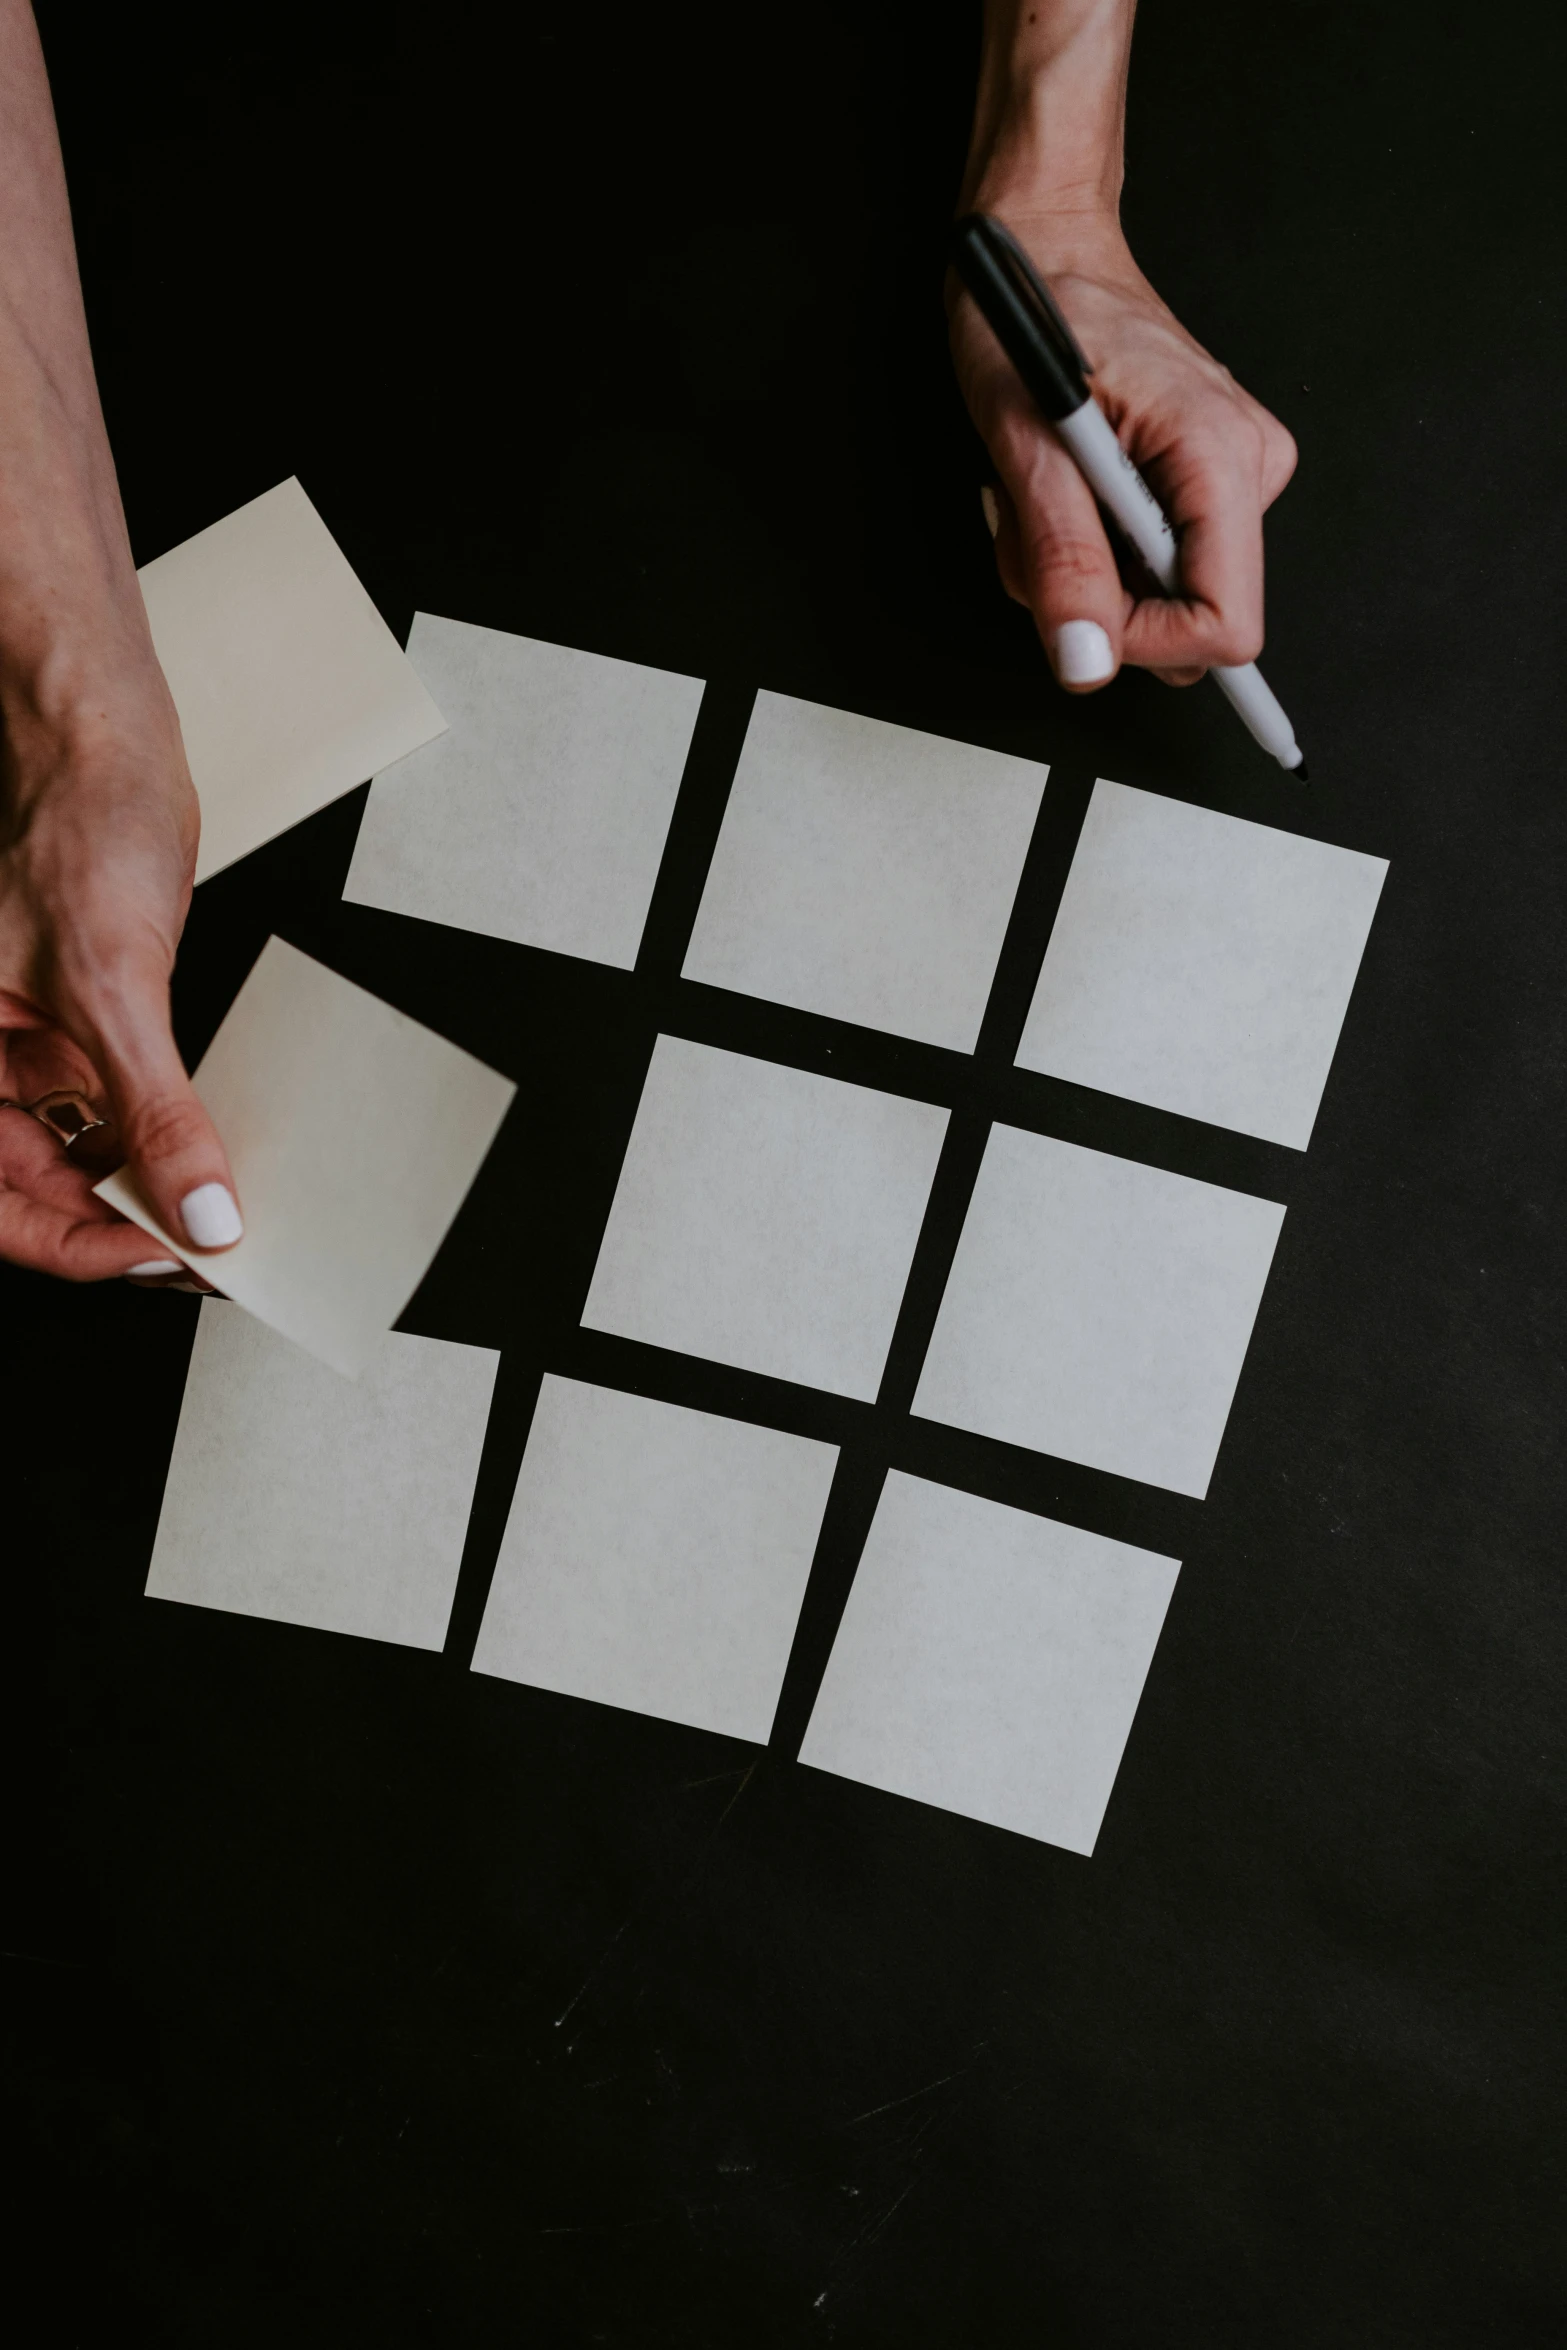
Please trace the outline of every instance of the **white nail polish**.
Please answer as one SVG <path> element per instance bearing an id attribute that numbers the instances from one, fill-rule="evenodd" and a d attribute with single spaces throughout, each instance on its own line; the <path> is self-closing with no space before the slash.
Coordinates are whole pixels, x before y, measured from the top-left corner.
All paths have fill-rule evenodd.
<path id="1" fill-rule="evenodd" d="M 1053 641 L 1057 674 L 1062 682 L 1068 684 L 1087 684 L 1100 682 L 1111 675 L 1115 666 L 1112 649 L 1106 632 L 1099 624 L 1086 620 L 1074 620 L 1063 624 L 1057 631 Z"/>
<path id="2" fill-rule="evenodd" d="M 172 1259 L 155 1259 L 139 1263 L 127 1269 L 125 1278 L 148 1278 L 182 1273 L 185 1269 L 180 1261 Z"/>
<path id="3" fill-rule="evenodd" d="M 222 1248 L 236 1242 L 243 1234 L 243 1224 L 236 1204 L 227 1188 L 219 1182 L 210 1182 L 194 1189 L 180 1202 L 180 1212 L 187 1236 L 192 1245 L 200 1249 Z"/>
<path id="4" fill-rule="evenodd" d="M 982 509 L 989 533 L 993 540 L 998 536 L 1000 516 L 995 490 L 990 484 L 983 484 L 980 490 L 980 497 Z"/>

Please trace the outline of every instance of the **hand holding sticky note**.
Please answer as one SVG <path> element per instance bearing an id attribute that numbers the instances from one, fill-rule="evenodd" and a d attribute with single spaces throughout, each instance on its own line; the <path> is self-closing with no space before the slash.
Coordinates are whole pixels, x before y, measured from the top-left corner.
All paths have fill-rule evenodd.
<path id="1" fill-rule="evenodd" d="M 227 1148 L 246 1225 L 242 1240 L 221 1254 L 204 1253 L 166 1231 L 146 1208 L 124 1169 L 96 1186 L 97 1193 L 256 1317 L 348 1377 L 356 1377 L 417 1287 L 480 1168 L 516 1091 L 514 1084 L 450 1043 L 275 937 L 267 943 L 192 1079 Z"/>

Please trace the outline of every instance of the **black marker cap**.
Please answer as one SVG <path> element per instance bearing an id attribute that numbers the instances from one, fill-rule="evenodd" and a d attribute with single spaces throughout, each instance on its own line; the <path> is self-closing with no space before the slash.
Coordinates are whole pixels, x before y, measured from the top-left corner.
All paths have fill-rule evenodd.
<path id="1" fill-rule="evenodd" d="M 1086 378 L 1091 371 L 1054 300 L 1026 253 L 1003 225 L 990 216 L 976 212 L 957 221 L 950 252 L 954 267 L 1047 421 L 1058 421 L 1080 409 L 1089 396 Z"/>

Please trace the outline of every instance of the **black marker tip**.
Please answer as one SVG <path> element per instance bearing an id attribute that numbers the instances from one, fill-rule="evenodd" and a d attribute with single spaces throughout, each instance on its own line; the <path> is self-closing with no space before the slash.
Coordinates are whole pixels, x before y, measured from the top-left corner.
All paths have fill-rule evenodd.
<path id="1" fill-rule="evenodd" d="M 1309 782 L 1309 770 L 1303 757 L 1291 771 L 1295 780 L 1304 783 Z"/>

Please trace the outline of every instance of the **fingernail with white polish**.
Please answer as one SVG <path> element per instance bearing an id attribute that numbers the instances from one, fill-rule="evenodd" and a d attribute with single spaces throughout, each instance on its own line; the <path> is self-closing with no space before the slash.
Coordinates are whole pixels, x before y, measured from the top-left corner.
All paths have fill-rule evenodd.
<path id="1" fill-rule="evenodd" d="M 202 1249 L 222 1248 L 236 1242 L 243 1234 L 243 1224 L 236 1203 L 227 1188 L 219 1182 L 209 1182 L 194 1189 L 180 1202 L 180 1212 L 187 1237 L 193 1246 Z"/>
<path id="2" fill-rule="evenodd" d="M 126 1278 L 148 1278 L 181 1273 L 185 1270 L 180 1261 L 172 1259 L 156 1259 L 137 1264 L 127 1269 Z"/>
<path id="3" fill-rule="evenodd" d="M 989 533 L 993 540 L 998 536 L 1000 515 L 995 490 L 990 484 L 983 484 L 980 490 L 980 497 L 982 509 Z"/>
<path id="4" fill-rule="evenodd" d="M 1057 675 L 1064 684 L 1087 684 L 1100 682 L 1111 675 L 1115 665 L 1110 640 L 1101 625 L 1087 620 L 1075 620 L 1063 624 L 1056 633 L 1053 642 Z"/>

